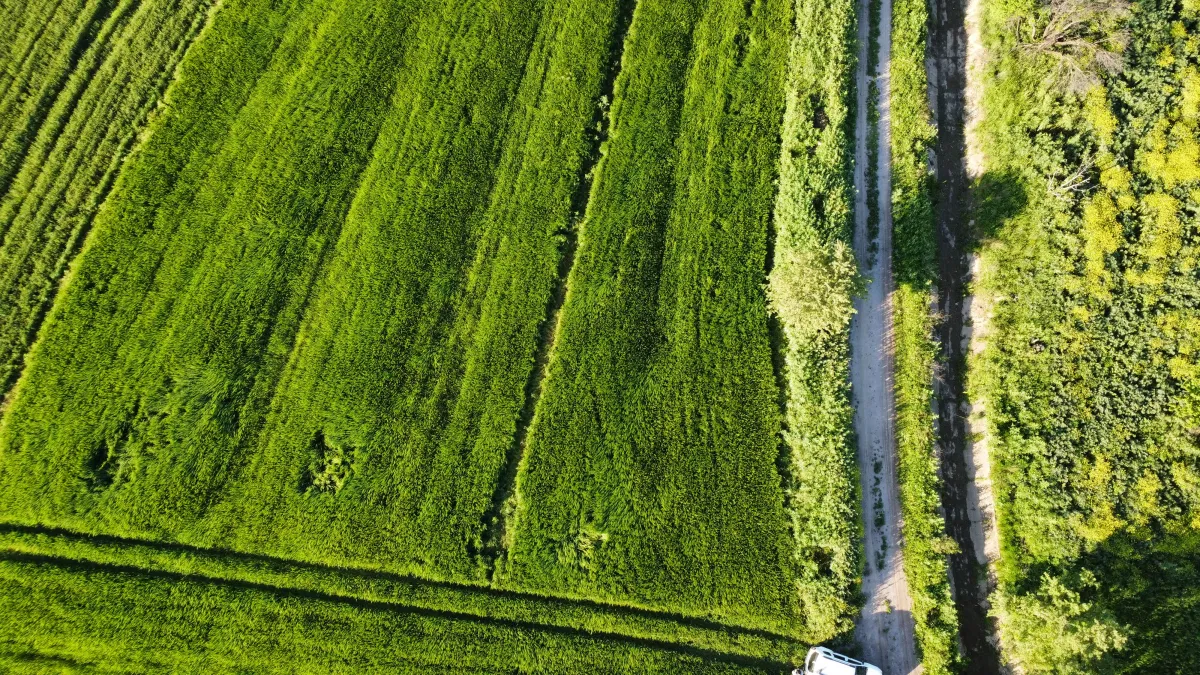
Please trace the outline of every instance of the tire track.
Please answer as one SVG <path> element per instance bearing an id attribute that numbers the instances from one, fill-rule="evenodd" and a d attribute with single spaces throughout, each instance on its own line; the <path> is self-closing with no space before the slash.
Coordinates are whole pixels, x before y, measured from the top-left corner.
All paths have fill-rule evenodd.
<path id="1" fill-rule="evenodd" d="M 100 534 L 87 534 L 59 528 L 0 523 L 0 555 L 34 556 L 40 559 L 70 561 L 80 565 L 137 569 L 146 572 L 209 578 L 216 582 L 247 583 L 288 591 L 312 593 L 397 607 L 438 611 L 449 608 L 457 613 L 499 621 L 513 621 L 589 634 L 603 632 L 668 643 L 703 647 L 705 642 L 710 651 L 750 657 L 774 653 L 778 658 L 797 649 L 794 639 L 764 630 L 720 623 L 706 618 L 632 606 L 611 604 L 589 599 L 542 595 L 508 587 L 486 586 L 419 577 L 373 569 L 334 566 L 224 549 L 208 549 L 175 542 L 163 542 Z M 667 634 L 681 626 L 690 637 L 669 638 Z M 470 598 L 493 604 L 489 612 L 471 610 L 483 607 Z"/>
<path id="2" fill-rule="evenodd" d="M 603 631 L 590 631 L 569 627 L 485 616 L 451 610 L 408 606 L 400 604 L 345 596 L 304 589 L 282 587 L 250 581 L 226 579 L 198 574 L 185 574 L 126 565 L 118 565 L 3 550 L 0 554 L 0 562 L 12 562 L 50 566 L 86 574 L 103 573 L 126 577 L 159 579 L 174 582 L 184 582 L 216 585 L 234 589 L 258 591 L 283 598 L 292 598 L 351 606 L 361 611 L 410 614 L 486 625 L 520 631 L 532 631 L 605 642 L 613 642 L 691 656 L 709 661 L 761 668 L 769 671 L 782 673 L 789 667 L 786 663 L 659 640 Z"/>

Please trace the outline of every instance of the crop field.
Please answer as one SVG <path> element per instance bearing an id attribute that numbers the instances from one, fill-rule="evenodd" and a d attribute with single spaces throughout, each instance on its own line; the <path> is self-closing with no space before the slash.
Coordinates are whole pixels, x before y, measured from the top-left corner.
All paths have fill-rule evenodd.
<path id="1" fill-rule="evenodd" d="M 205 0 L 155 0 L 147 3 L 104 1 L 84 3 L 5 3 L 0 17 L 0 55 L 5 66 L 0 73 L 0 394 L 8 390 L 20 373 L 24 356 L 54 296 L 55 288 L 86 234 L 126 155 L 158 102 L 184 52 L 201 27 L 211 4 Z"/>
<path id="2" fill-rule="evenodd" d="M 0 668 L 17 672 L 93 670 L 120 672 L 786 672 L 815 642 L 846 641 L 856 609 L 858 504 L 847 378 L 849 305 L 857 283 L 850 256 L 849 111 L 855 18 L 849 1 L 830 8 L 803 0 L 166 0 L 41 3 L 25 0 L 1 8 L 0 255 Z M 792 293 L 798 278 L 835 293 L 832 314 L 808 316 L 814 298 Z"/>

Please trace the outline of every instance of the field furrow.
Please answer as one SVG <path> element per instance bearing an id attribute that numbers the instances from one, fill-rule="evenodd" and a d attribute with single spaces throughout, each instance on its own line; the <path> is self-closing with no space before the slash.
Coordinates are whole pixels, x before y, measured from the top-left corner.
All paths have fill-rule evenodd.
<path id="1" fill-rule="evenodd" d="M 16 382 L 26 352 L 68 266 L 127 154 L 168 84 L 181 57 L 205 20 L 209 0 L 165 0 L 135 4 L 130 16 L 103 45 L 89 50 L 54 102 L 9 186 L 0 199 L 0 393 Z"/>
<path id="2" fill-rule="evenodd" d="M 115 30 L 124 23 L 136 3 L 132 0 L 65 0 L 55 3 L 33 1 L 4 7 L 2 25 L 18 29 L 12 35 L 0 34 L 4 50 L 0 55 L 0 190 L 6 190 L 61 90 L 80 63 L 105 49 Z"/>

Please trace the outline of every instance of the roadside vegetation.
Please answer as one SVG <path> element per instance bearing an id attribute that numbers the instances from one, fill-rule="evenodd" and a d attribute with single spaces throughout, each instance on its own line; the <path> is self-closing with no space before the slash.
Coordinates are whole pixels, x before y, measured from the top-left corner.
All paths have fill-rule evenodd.
<path id="1" fill-rule="evenodd" d="M 854 297 L 864 289 L 851 246 L 853 207 L 851 187 L 852 129 L 851 100 L 856 22 L 853 0 L 830 3 L 795 2 L 794 30 L 790 35 L 784 112 L 767 295 L 772 316 L 783 409 L 781 469 L 798 576 L 799 608 L 815 641 L 849 633 L 855 608 L 854 594 L 861 563 L 857 543 L 861 535 L 852 410 L 849 403 L 849 329 Z"/>
<path id="2" fill-rule="evenodd" d="M 896 428 L 899 485 L 903 524 L 905 572 L 912 601 L 916 636 L 925 672 L 932 674 L 955 672 L 959 665 L 957 616 L 950 590 L 947 556 L 955 550 L 941 514 L 933 393 L 938 347 L 934 339 L 933 290 L 937 277 L 935 224 L 933 206 L 934 186 L 929 167 L 929 149 L 935 134 L 928 105 L 928 85 L 925 66 L 928 11 L 925 0 L 893 0 L 892 9 L 890 84 L 893 237 L 892 241 L 894 288 L 892 299 L 895 364 Z"/>
<path id="3" fill-rule="evenodd" d="M 988 348 L 972 369 L 972 399 L 987 401 L 1002 539 L 1000 586 L 994 598 L 1007 657 L 1030 672 L 1188 672 L 1199 668 L 1200 561 L 1200 447 L 1196 434 L 1200 404 L 1195 345 L 1198 339 L 1196 238 L 1200 212 L 1200 6 L 1190 1 L 1100 2 L 988 0 L 983 30 L 989 60 L 985 75 L 983 139 L 987 170 L 974 189 L 984 265 L 979 287 L 993 305 Z"/>

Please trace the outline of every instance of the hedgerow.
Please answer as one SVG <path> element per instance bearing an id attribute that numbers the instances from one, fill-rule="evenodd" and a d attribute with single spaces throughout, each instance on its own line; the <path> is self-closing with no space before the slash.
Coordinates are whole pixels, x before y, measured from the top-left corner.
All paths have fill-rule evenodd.
<path id="1" fill-rule="evenodd" d="M 858 483 L 849 396 L 849 329 L 853 297 L 864 289 L 850 246 L 852 220 L 850 114 L 856 22 L 853 2 L 830 3 L 794 2 L 795 19 L 790 39 L 778 187 L 774 211 L 774 255 L 766 289 L 771 309 L 778 321 L 784 398 L 783 439 L 786 453 L 782 459 L 786 505 L 793 536 L 799 606 L 814 639 L 824 640 L 849 630 L 860 563 L 856 543 L 860 530 Z"/>
<path id="2" fill-rule="evenodd" d="M 894 291 L 892 296 L 898 477 L 903 524 L 905 573 L 912 599 L 916 636 L 926 673 L 950 673 L 958 667 L 958 624 L 950 588 L 947 556 L 954 548 L 941 515 L 940 484 L 933 407 L 933 381 L 939 346 L 934 342 L 933 287 L 937 278 L 933 205 L 934 187 L 929 168 L 929 147 L 935 137 L 928 105 L 928 86 L 925 65 L 928 10 L 924 0 L 896 0 L 892 6 L 890 85 Z"/>

